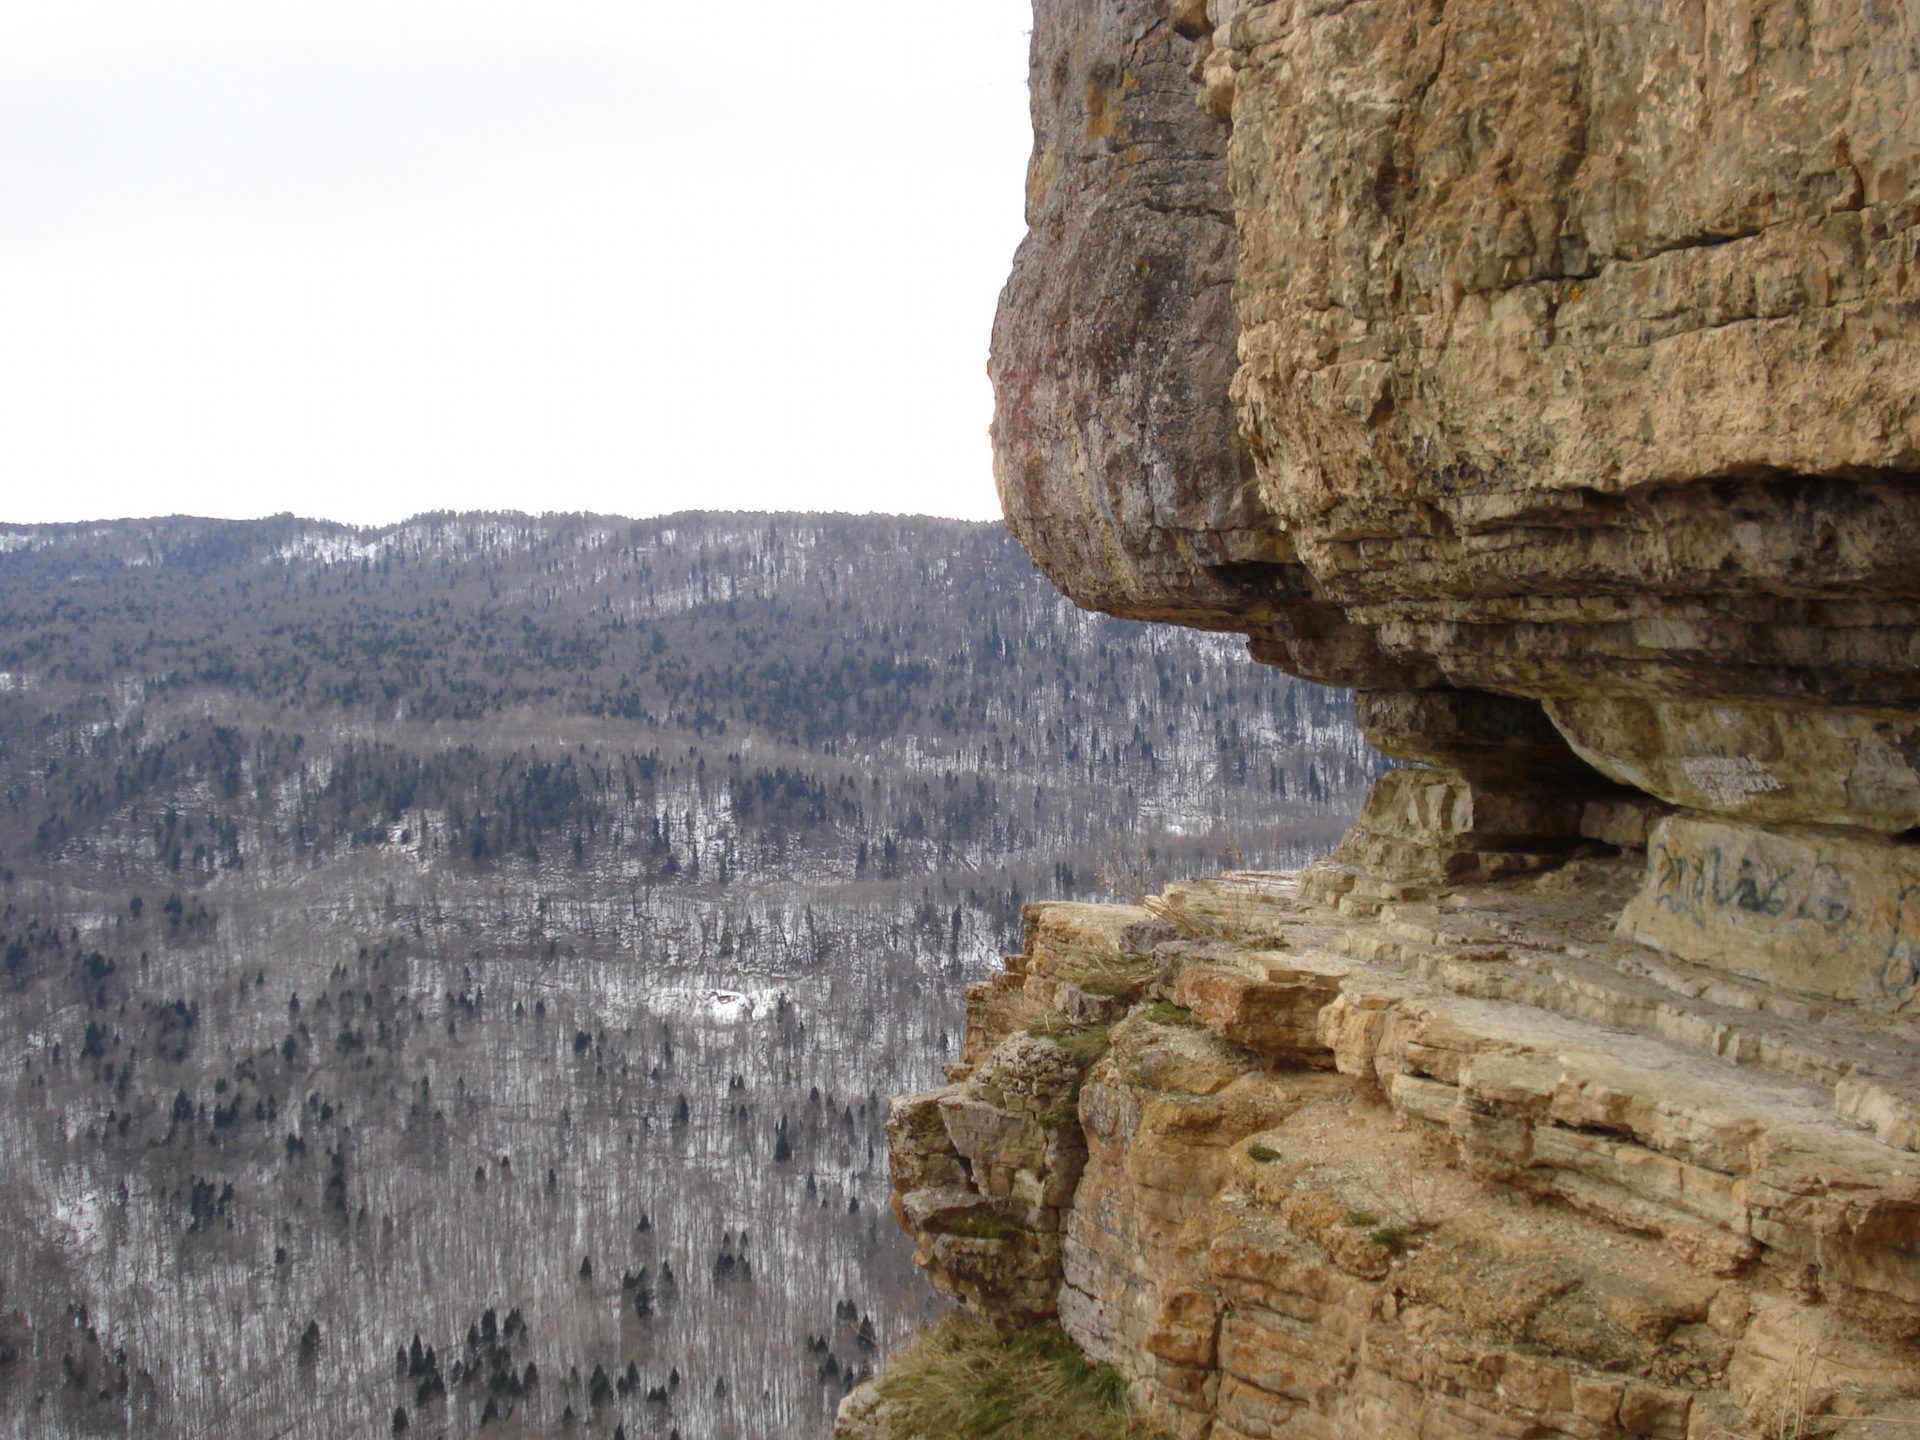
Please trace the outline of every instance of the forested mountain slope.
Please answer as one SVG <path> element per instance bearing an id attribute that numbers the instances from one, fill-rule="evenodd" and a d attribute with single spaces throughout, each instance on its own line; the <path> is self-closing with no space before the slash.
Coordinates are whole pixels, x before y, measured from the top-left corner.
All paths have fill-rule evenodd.
<path id="1" fill-rule="evenodd" d="M 1246 662 L 1235 643 L 1083 615 L 1042 582 L 998 526 L 893 517 L 684 515 L 655 520 L 443 514 L 372 532 L 286 518 L 0 529 L 0 1138 L 0 1221 L 21 1238 L 0 1264 L 0 1416 L 20 1434 L 265 1435 L 550 1433 L 570 1420 L 594 1434 L 736 1436 L 818 1434 L 845 1383 L 926 1306 L 885 1208 L 882 1097 L 930 1082 L 957 1039 L 960 988 L 1017 937 L 1019 904 L 1221 864 L 1294 864 L 1335 837 L 1376 767 L 1338 697 Z"/>

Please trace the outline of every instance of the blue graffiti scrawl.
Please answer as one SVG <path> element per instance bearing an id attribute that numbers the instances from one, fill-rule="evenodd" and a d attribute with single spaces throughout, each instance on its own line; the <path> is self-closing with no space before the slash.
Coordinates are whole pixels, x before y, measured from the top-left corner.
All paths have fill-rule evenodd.
<path id="1" fill-rule="evenodd" d="M 1855 864 L 1848 863 L 1853 846 L 1814 847 L 1788 837 L 1769 837 L 1773 843 L 1758 847 L 1688 834 L 1684 828 L 1671 835 L 1657 835 L 1650 849 L 1646 902 L 1702 932 L 1720 932 L 1711 943 L 1720 951 L 1747 944 L 1775 958 L 1762 969 L 1795 983 L 1803 979 L 1861 999 L 1876 997 L 1901 1010 L 1920 1006 L 1920 879 L 1912 879 L 1912 865 L 1860 846 Z"/>
<path id="2" fill-rule="evenodd" d="M 1881 993 L 1896 1000 L 1900 1009 L 1920 996 L 1920 886 L 1911 884 L 1901 889 L 1896 903 L 1892 937 L 1881 962 L 1877 978 Z"/>
<path id="3" fill-rule="evenodd" d="M 1808 890 L 1795 909 L 1794 919 L 1816 924 L 1830 930 L 1841 930 L 1853 919 L 1852 887 L 1839 867 L 1827 861 L 1821 861 L 1810 870 Z"/>
<path id="4" fill-rule="evenodd" d="M 1788 900 L 1780 893 L 1797 871 L 1792 867 L 1771 875 L 1749 858 L 1741 858 L 1730 881 L 1722 875 L 1727 865 L 1722 849 L 1715 845 L 1706 861 L 1675 853 L 1666 842 L 1657 842 L 1649 859 L 1655 879 L 1655 904 L 1669 913 L 1686 916 L 1704 927 L 1713 912 L 1734 909 L 1767 919 L 1784 913 Z"/>

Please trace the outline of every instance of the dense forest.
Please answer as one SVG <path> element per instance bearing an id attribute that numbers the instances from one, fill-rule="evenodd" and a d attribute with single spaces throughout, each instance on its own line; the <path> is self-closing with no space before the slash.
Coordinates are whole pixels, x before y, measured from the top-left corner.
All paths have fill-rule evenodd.
<path id="1" fill-rule="evenodd" d="M 893 517 L 686 514 L 658 520 L 437 514 L 375 532 L 311 522 L 166 520 L 0 529 L 0 1033 L 5 1045 L 1 1219 L 19 1239 L 0 1262 L 0 1422 L 17 1434 L 316 1436 L 371 1433 L 758 1437 L 821 1434 L 840 1392 L 931 1305 L 885 1212 L 884 1097 L 934 1080 L 957 1039 L 960 989 L 1017 939 L 1020 904 L 1232 865 L 1292 867 L 1331 843 L 1377 768 L 1338 696 L 1251 664 L 1228 640 L 1082 614 L 1050 590 L 998 526 Z"/>

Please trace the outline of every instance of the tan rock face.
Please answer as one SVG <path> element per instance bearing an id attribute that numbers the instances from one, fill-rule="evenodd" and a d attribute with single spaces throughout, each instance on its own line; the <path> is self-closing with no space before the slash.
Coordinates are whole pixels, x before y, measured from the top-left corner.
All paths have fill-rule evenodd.
<path id="1" fill-rule="evenodd" d="M 1146 4 L 1111 6 L 1051 5 L 1035 11 L 1031 100 L 1037 138 L 1026 185 L 1030 235 L 1018 255 L 995 335 L 995 376 L 1004 397 L 994 431 L 1018 529 L 1044 568 L 1070 568 L 1084 577 L 1089 600 L 1117 610 L 1161 609 L 1203 623 L 1230 624 L 1224 593 L 1186 551 L 1183 537 L 1233 523 L 1232 497 L 1218 495 L 1220 477 L 1240 474 L 1244 461 L 1226 391 L 1234 362 L 1234 321 L 1229 293 L 1238 253 L 1226 183 L 1224 134 L 1196 117 L 1185 72 L 1187 48 Z M 1091 206 L 1082 191 L 1090 179 L 1099 193 Z M 1047 363 L 1071 356 L 1072 370 Z"/>
<path id="2" fill-rule="evenodd" d="M 1034 38 L 1035 154 L 1026 241 L 995 326 L 997 472 L 1010 523 L 1049 574 L 1082 604 L 1246 632 L 1256 655 L 1317 679 L 1386 693 L 1465 688 L 1539 701 L 1581 757 L 1613 779 L 1682 805 L 1750 819 L 1904 830 L 1920 820 L 1920 576 L 1910 538 L 1920 517 L 1920 251 L 1920 25 L 1897 5 L 1697 5 L 1688 0 L 1451 0 L 1443 5 L 1324 5 L 1302 0 L 1117 1 L 1092 7 L 1038 0 Z M 1471 765 L 1529 729 L 1524 714 L 1435 715 L 1426 742 L 1401 713 L 1393 753 Z"/>
<path id="3" fill-rule="evenodd" d="M 1173 887 L 1148 910 L 1030 906 L 1027 948 L 1009 974 L 1070 965 L 1089 978 L 1118 970 L 1145 976 L 1099 1056 L 1030 1030 L 1085 1035 L 1067 1015 L 1030 1002 L 1025 1029 L 1003 1038 L 963 1083 L 896 1103 L 890 1130 L 897 1209 L 936 1285 L 985 1314 L 1015 1321 L 1052 1313 L 1087 1352 L 1126 1373 L 1135 1398 L 1184 1436 L 1342 1439 L 1758 1435 L 1798 1411 L 1892 1433 L 1920 1404 L 1920 1131 L 1866 1128 L 1920 1094 L 1920 1043 L 1901 1020 L 1867 1008 L 1825 1011 L 1641 946 L 1612 926 L 1639 862 L 1583 859 L 1551 872 L 1342 911 L 1293 896 L 1279 877 L 1235 875 Z M 852 1401 L 840 1433 L 875 1434 Z M 982 1212 L 1027 1226 L 991 1236 Z"/>
<path id="4" fill-rule="evenodd" d="M 1022 1032 L 1003 1039 L 965 1082 L 895 1100 L 889 1115 L 888 1135 L 893 1164 L 895 1217 L 917 1240 L 916 1258 L 942 1291 L 983 1315 L 1006 1319 L 1049 1314 L 1060 1271 L 1059 1230 L 1084 1163 L 1084 1143 L 1072 1104 L 1081 1068 L 1056 1042 Z"/>
<path id="5" fill-rule="evenodd" d="M 1140 908 L 1030 907 L 1026 949 L 968 992 L 969 1035 L 951 1085 L 895 1107 L 894 1206 L 937 1285 L 985 1314 L 1053 1315 L 1180 1434 L 1219 1440 L 1762 1435 L 1801 1415 L 1834 1434 L 1893 1433 L 1920 1406 L 1920 657 L 1920 11 L 1866 0 L 1100 0 L 1036 0 L 1029 226 L 994 329 L 996 473 L 1010 524 L 1045 571 L 1082 605 L 1247 634 L 1255 657 L 1358 692 L 1357 715 L 1380 750 L 1428 767 L 1385 775 L 1338 851 L 1294 878 L 1239 873 L 1175 886 Z"/>
<path id="6" fill-rule="evenodd" d="M 1810 829 L 1793 832 L 1767 831 L 1707 819 L 1675 817 L 1660 822 L 1650 839 L 1648 883 L 1620 918 L 1621 930 L 1644 943 L 1760 980 L 1899 1013 L 1920 1001 L 1920 851 L 1877 838 Z"/>
<path id="7" fill-rule="evenodd" d="M 1119 0 L 1094 6 L 1047 3 L 1035 7 L 1031 99 L 1036 139 L 1027 186 L 1028 237 L 1019 250 L 996 322 L 990 367 L 996 388 L 995 467 L 1009 524 L 1041 566 L 1080 603 L 1122 614 L 1221 628 L 1243 628 L 1245 611 L 1284 605 L 1264 631 L 1297 671 L 1330 681 L 1398 688 L 1434 683 L 1437 671 L 1382 656 L 1367 631 L 1306 591 L 1277 597 L 1264 570 L 1250 588 L 1233 570 L 1241 562 L 1288 567 L 1294 548 L 1269 521 L 1230 397 L 1239 331 L 1232 291 L 1239 258 L 1224 128 L 1195 109 L 1188 71 L 1194 49 L 1149 0 Z M 1305 586 L 1305 572 L 1293 565 L 1285 571 Z"/>

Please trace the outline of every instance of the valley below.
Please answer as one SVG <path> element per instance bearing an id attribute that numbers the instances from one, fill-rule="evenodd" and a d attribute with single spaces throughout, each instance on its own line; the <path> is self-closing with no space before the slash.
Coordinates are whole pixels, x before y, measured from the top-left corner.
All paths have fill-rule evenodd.
<path id="1" fill-rule="evenodd" d="M 888 1098 L 937 1084 L 962 1043 L 961 991 L 1018 945 L 1026 901 L 1134 896 L 1221 865 L 1294 869 L 1335 841 L 1380 767 L 1339 696 L 1248 661 L 1232 641 L 1081 614 L 1037 576 L 1000 527 L 884 517 L 686 515 L 639 523 L 600 517 L 430 516 L 376 533 L 299 521 L 142 521 L 0 530 L 0 1145 L 8 1176 L 0 1189 L 0 1423 L 16 1436 L 655 1435 L 722 1439 L 825 1434 L 838 1399 L 939 1306 L 887 1211 Z"/>

